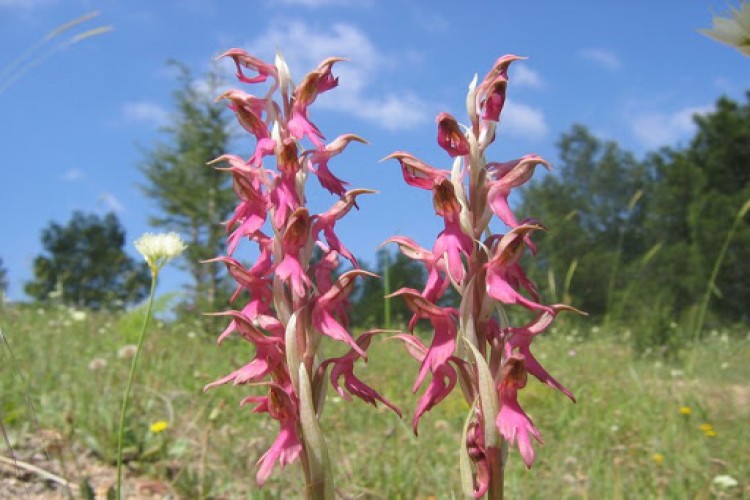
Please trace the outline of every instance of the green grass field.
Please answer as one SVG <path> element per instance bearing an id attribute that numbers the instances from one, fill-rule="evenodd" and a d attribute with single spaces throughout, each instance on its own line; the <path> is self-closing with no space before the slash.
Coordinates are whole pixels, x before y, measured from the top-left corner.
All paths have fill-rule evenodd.
<path id="1" fill-rule="evenodd" d="M 506 484 L 506 498 L 589 498 L 593 499 L 696 498 L 750 498 L 750 339 L 747 333 L 731 335 L 713 332 L 700 344 L 684 350 L 680 359 L 633 358 L 628 347 L 628 332 L 576 327 L 560 321 L 554 331 L 535 341 L 535 353 L 549 371 L 576 394 L 578 405 L 531 378 L 521 401 L 543 434 L 545 446 L 537 446 L 537 463 L 528 472 L 514 449 L 510 453 Z M 147 478 L 186 498 L 296 498 L 304 480 L 297 464 L 275 472 L 262 490 L 256 490 L 254 464 L 277 433 L 274 421 L 238 406 L 240 399 L 261 388 L 221 387 L 203 394 L 203 386 L 247 362 L 253 352 L 247 344 L 233 338 L 217 349 L 214 332 L 204 332 L 195 324 L 156 322 L 152 323 L 133 393 L 125 446 L 129 477 Z M 59 476 L 80 479 L 91 461 L 111 467 L 115 460 L 116 432 L 121 399 L 130 360 L 121 348 L 136 341 L 139 323 L 138 315 L 75 314 L 66 309 L 3 309 L 0 321 L 5 339 L 0 360 L 1 411 L 8 439 L 23 461 L 28 441 L 53 432 L 57 445 L 44 449 Z M 398 343 L 375 340 L 370 363 L 359 367 L 361 376 L 406 411 L 402 422 L 390 410 L 342 400 L 330 390 L 322 421 L 333 459 L 337 493 L 343 498 L 460 498 L 458 445 L 467 408 L 458 391 L 422 419 L 419 438 L 411 434 L 411 415 L 417 398 L 409 392 L 418 367 Z M 727 474 L 739 482 L 734 486 L 720 486 L 713 478 Z M 168 425 L 162 432 L 152 432 L 151 425 L 163 420 Z M 1 455 L 9 456 L 6 442 Z"/>

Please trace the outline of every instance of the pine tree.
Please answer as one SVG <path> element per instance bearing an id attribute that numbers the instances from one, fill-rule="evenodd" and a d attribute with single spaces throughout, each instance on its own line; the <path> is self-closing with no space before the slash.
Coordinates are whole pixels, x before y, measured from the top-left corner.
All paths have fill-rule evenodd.
<path id="1" fill-rule="evenodd" d="M 147 180 L 141 187 L 146 195 L 154 200 L 159 210 L 158 214 L 150 218 L 150 223 L 157 227 L 180 233 L 189 246 L 180 265 L 189 272 L 193 282 L 191 286 L 193 307 L 214 308 L 219 301 L 217 296 L 224 291 L 221 267 L 215 264 L 200 264 L 204 261 L 222 253 L 224 246 L 224 228 L 221 224 L 234 207 L 235 199 L 231 189 L 231 176 L 209 167 L 207 163 L 227 151 L 230 137 L 226 108 L 214 103 L 220 81 L 215 73 L 209 73 L 201 86 L 184 65 L 173 63 L 179 69 L 181 86 L 174 94 L 176 108 L 170 125 L 165 128 L 168 141 L 156 144 L 140 167 Z"/>

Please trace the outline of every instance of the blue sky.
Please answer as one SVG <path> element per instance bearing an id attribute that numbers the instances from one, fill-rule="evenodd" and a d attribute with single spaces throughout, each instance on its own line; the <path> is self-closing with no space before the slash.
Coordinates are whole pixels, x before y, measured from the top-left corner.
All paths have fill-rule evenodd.
<path id="1" fill-rule="evenodd" d="M 310 115 L 329 139 L 350 131 L 367 138 L 371 145 L 353 145 L 331 165 L 335 173 L 358 187 L 377 189 L 381 194 L 362 200 L 361 211 L 350 214 L 340 225 L 341 239 L 365 261 L 371 261 L 377 245 L 393 234 L 407 234 L 427 247 L 440 228 L 428 193 L 404 186 L 397 162 L 378 163 L 394 150 L 407 150 L 433 165 L 448 168 L 451 162 L 435 142 L 434 116 L 445 109 L 464 122 L 465 89 L 476 72 L 482 77 L 498 57 L 509 52 L 530 58 L 511 67 L 508 103 L 490 159 L 503 162 L 534 151 L 555 163 L 557 138 L 574 123 L 586 124 L 598 136 L 613 139 L 639 155 L 660 146 L 681 144 L 693 134 L 691 115 L 709 111 L 722 93 L 739 100 L 750 86 L 750 59 L 699 34 L 696 29 L 710 27 L 712 14 L 722 14 L 738 2 L 707 0 L 602 2 L 598 0 L 514 2 L 504 0 L 475 2 L 368 0 L 149 1 L 141 0 L 0 0 L 0 71 L 53 28 L 93 10 L 102 12 L 56 40 L 62 42 L 77 34 L 104 25 L 115 30 L 54 51 L 4 89 L 0 79 L 0 146 L 3 156 L 0 179 L 0 252 L 11 279 L 10 298 L 23 299 L 23 283 L 32 277 L 32 260 L 41 251 L 40 232 L 51 220 L 66 223 L 74 209 L 103 214 L 114 209 L 127 229 L 129 243 L 148 230 L 147 218 L 155 209 L 136 187 L 142 179 L 137 167 L 147 149 L 164 137 L 158 129 L 169 122 L 176 80 L 165 64 L 169 58 L 183 61 L 199 75 L 210 69 L 214 56 L 236 45 L 271 61 L 275 48 L 283 51 L 296 81 L 326 56 L 337 55 L 351 60 L 336 66 L 341 86 L 319 98 Z M 173 269 L 165 274 L 161 292 L 173 288 L 184 278 Z M 324 209 L 335 200 L 318 193 L 310 200 L 313 208 Z M 230 60 L 218 65 L 229 80 L 234 72 Z M 244 142 L 233 153 L 247 152 L 250 143 Z"/>

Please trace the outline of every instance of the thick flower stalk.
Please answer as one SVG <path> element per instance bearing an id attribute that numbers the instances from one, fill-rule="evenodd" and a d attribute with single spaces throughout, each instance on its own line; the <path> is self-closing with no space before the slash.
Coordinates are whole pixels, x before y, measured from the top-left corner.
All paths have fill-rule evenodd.
<path id="1" fill-rule="evenodd" d="M 228 223 L 228 254 L 211 260 L 224 263 L 238 285 L 231 301 L 237 308 L 215 314 L 229 317 L 229 325 L 219 337 L 219 343 L 234 333 L 254 345 L 255 355 L 248 363 L 206 388 L 227 383 L 252 385 L 261 390 L 246 397 L 241 403 L 253 405 L 254 413 L 266 413 L 278 422 L 279 432 L 274 442 L 258 463 L 257 482 L 262 486 L 277 463 L 283 467 L 299 458 L 305 472 L 308 498 L 333 498 L 333 488 L 328 453 L 318 420 L 324 407 L 327 367 L 331 367 L 330 380 L 336 391 L 349 400 L 350 394 L 374 405 L 379 401 L 398 412 L 397 408 L 352 373 L 357 359 L 364 358 L 375 331 L 364 332 L 356 339 L 349 330 L 348 297 L 358 279 L 373 275 L 358 268 L 357 261 L 335 233 L 336 223 L 357 205 L 357 197 L 374 191 L 363 189 L 347 190 L 346 183 L 332 173 L 329 163 L 352 142 L 366 142 L 354 134 L 343 135 L 326 144 L 322 132 L 310 121 L 309 108 L 320 94 L 337 86 L 338 80 L 331 71 L 340 58 L 328 58 L 294 87 L 285 62 L 280 56 L 270 65 L 237 48 L 223 54 L 234 60 L 240 82 L 268 86 L 263 98 L 239 90 L 230 90 L 220 96 L 236 114 L 239 124 L 254 137 L 254 153 L 247 159 L 227 153 L 214 161 L 231 173 L 239 202 Z M 306 205 L 306 181 L 312 173 L 323 187 L 338 198 L 326 212 L 312 215 Z M 346 355 L 325 359 L 320 348 L 323 335 L 350 347 Z M 251 266 L 233 257 L 242 242 L 255 246 L 258 254 Z M 354 268 L 340 275 L 335 274 L 343 258 Z"/>
<path id="2" fill-rule="evenodd" d="M 414 313 L 408 334 L 397 335 L 421 366 L 413 390 L 427 386 L 418 403 L 413 419 L 413 426 L 416 433 L 421 416 L 441 401 L 458 385 L 470 406 L 464 431 L 460 465 L 465 494 L 477 497 L 502 498 L 507 443 L 517 446 L 525 464 L 530 468 L 534 460 L 532 438 L 542 442 L 540 433 L 518 402 L 517 392 L 525 387 L 528 373 L 575 401 L 571 393 L 548 374 L 532 354 L 531 345 L 535 337 L 547 329 L 560 311 L 576 309 L 563 305 L 544 305 L 533 282 L 527 277 L 521 265 L 521 258 L 526 251 L 537 252 L 530 235 L 544 228 L 540 222 L 530 219 L 518 220 L 510 209 L 508 199 L 512 190 L 528 181 L 538 166 L 550 168 L 545 160 L 533 154 L 508 162 L 488 162 L 484 153 L 493 141 L 505 101 L 509 66 L 521 57 L 507 55 L 499 59 L 478 86 L 476 77 L 471 84 L 467 97 L 468 125 L 462 126 L 448 112 L 437 116 L 437 143 L 454 159 L 451 169 L 436 168 L 405 152 L 395 152 L 386 158 L 399 160 L 406 184 L 431 192 L 436 215 L 442 219 L 443 227 L 431 249 L 424 249 L 409 237 L 397 236 L 387 241 L 397 243 L 404 255 L 424 263 L 428 278 L 423 290 L 401 289 L 390 295 L 402 297 Z M 527 325 L 516 327 L 509 325 L 505 311 L 506 306 L 519 306 L 533 313 L 534 319 Z M 418 320 L 427 320 L 433 335 L 429 346 L 413 333 Z M 441 300 L 452 286 L 460 297 L 459 308 L 443 306 Z M 507 228 L 504 234 L 494 233 L 490 223 L 495 217 Z"/>

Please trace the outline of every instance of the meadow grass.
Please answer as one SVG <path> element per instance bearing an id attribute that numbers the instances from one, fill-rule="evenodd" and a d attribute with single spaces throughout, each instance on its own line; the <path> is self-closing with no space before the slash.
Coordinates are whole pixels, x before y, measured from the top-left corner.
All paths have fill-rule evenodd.
<path id="1" fill-rule="evenodd" d="M 537 447 L 537 460 L 532 471 L 526 471 L 515 448 L 510 451 L 505 490 L 508 498 L 741 498 L 750 494 L 748 448 L 750 441 L 750 340 L 746 333 L 730 335 L 715 331 L 698 344 L 683 351 L 682 359 L 697 359 L 691 373 L 681 361 L 631 356 L 626 330 L 602 331 L 559 322 L 553 331 L 534 342 L 535 353 L 542 363 L 579 398 L 575 404 L 533 379 L 519 397 L 541 431 L 546 445 Z M 237 405 L 242 398 L 261 389 L 246 387 L 220 387 L 203 394 L 203 386 L 250 360 L 253 348 L 235 338 L 216 348 L 214 332 L 201 331 L 199 324 L 153 322 L 135 383 L 125 437 L 125 454 L 130 473 L 161 479 L 186 498 L 295 498 L 305 482 L 297 465 L 274 473 L 262 491 L 254 487 L 255 463 L 277 434 L 276 423 Z M 133 317 L 101 313 L 78 316 L 63 308 L 34 309 L 6 308 L 2 312 L 1 326 L 26 381 L 22 382 L 3 351 L 0 385 L 2 416 L 12 444 L 19 445 L 27 435 L 54 430 L 63 437 L 59 473 L 64 477 L 77 469 L 80 456 L 64 450 L 87 448 L 103 463 L 114 464 L 121 397 L 131 360 L 117 356 L 123 346 L 134 343 Z M 333 459 L 337 493 L 346 498 L 460 498 L 458 443 L 467 408 L 458 391 L 422 419 L 419 438 L 411 433 L 411 414 L 417 401 L 410 390 L 418 368 L 399 342 L 374 340 L 369 364 L 357 366 L 361 377 L 406 411 L 403 422 L 386 408 L 346 402 L 330 389 L 322 422 Z M 714 476 L 730 474 L 740 485 L 723 490 L 712 483 Z M 150 425 L 163 420 L 169 424 L 163 432 L 153 433 Z M 26 399 L 30 398 L 37 413 L 35 418 Z"/>

